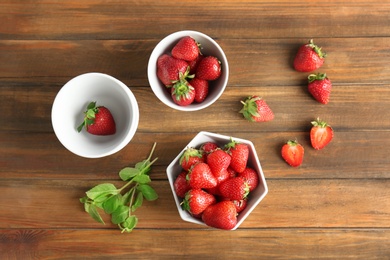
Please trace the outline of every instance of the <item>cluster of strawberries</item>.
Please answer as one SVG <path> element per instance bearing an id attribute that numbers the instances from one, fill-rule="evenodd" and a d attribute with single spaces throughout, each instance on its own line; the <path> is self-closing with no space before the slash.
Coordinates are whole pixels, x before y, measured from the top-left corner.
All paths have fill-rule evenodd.
<path id="1" fill-rule="evenodd" d="M 191 104 L 194 102 L 200 103 L 204 101 L 209 92 L 209 82 L 218 79 L 221 74 L 221 62 L 216 56 L 204 56 L 200 50 L 201 44 L 191 37 L 189 36 L 185 36 L 178 41 L 172 49 L 170 54 L 164 54 L 159 57 L 157 61 L 157 75 L 159 79 L 167 88 L 174 102 L 181 106 L 186 106 Z"/>
<path id="2" fill-rule="evenodd" d="M 193 216 L 202 220 L 206 225 L 217 228 L 229 230 L 235 227 L 237 223 L 237 215 L 244 210 L 247 204 L 248 194 L 256 188 L 259 183 L 259 176 L 257 172 L 248 165 L 249 149 L 248 145 L 231 140 L 230 142 L 220 147 L 216 142 L 206 142 L 198 148 L 188 147 L 181 156 L 179 162 L 182 168 L 182 172 L 177 176 L 174 182 L 174 187 L 176 195 L 183 200 L 181 204 L 183 209 L 188 211 Z"/>

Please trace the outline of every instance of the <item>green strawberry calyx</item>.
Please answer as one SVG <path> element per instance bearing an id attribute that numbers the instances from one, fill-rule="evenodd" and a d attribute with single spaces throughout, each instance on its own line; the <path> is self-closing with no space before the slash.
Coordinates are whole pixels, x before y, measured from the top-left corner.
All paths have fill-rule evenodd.
<path id="1" fill-rule="evenodd" d="M 315 127 L 325 128 L 329 126 L 327 123 L 327 122 L 324 121 L 319 119 L 318 117 L 316 120 L 311 122 L 311 124 Z"/>
<path id="2" fill-rule="evenodd" d="M 183 154 L 180 158 L 179 162 L 181 165 L 183 161 L 188 162 L 191 156 L 192 157 L 197 157 L 202 158 L 202 155 L 200 151 L 194 148 L 190 147 L 186 149 Z"/>
<path id="3" fill-rule="evenodd" d="M 307 45 L 307 46 L 311 48 L 317 53 L 320 58 L 324 58 L 326 57 L 326 53 L 322 51 L 322 48 L 317 46 L 316 43 L 315 45 L 312 38 Z"/>
<path id="4" fill-rule="evenodd" d="M 188 99 L 190 96 L 191 91 L 194 91 L 194 88 L 188 83 L 187 79 L 189 78 L 193 78 L 195 76 L 193 75 L 189 75 L 189 73 L 190 67 L 188 66 L 186 71 L 185 73 L 179 72 L 179 80 L 174 82 L 172 95 L 174 95 L 176 99 L 176 100 L 180 101 L 182 99 Z"/>
<path id="5" fill-rule="evenodd" d="M 252 118 L 260 116 L 257 109 L 257 105 L 256 101 L 260 100 L 262 98 L 255 96 L 250 96 L 244 101 L 246 102 L 242 101 L 240 102 L 243 104 L 243 108 L 238 112 L 241 113 L 242 113 L 245 118 L 249 121 L 254 122 L 252 121 L 256 121 Z"/>
<path id="6" fill-rule="evenodd" d="M 230 142 L 225 145 L 224 147 L 229 154 L 230 152 L 230 150 L 236 147 L 237 144 L 239 144 L 239 142 L 232 139 L 234 138 L 230 137 Z"/>
<path id="7" fill-rule="evenodd" d="M 310 83 L 316 80 L 323 80 L 327 78 L 327 77 L 326 73 L 319 73 L 315 74 L 310 74 L 308 77 L 308 82 Z"/>
<path id="8" fill-rule="evenodd" d="M 94 123 L 97 112 L 98 114 L 99 109 L 100 108 L 96 106 L 96 101 L 92 102 L 91 101 L 87 107 L 87 110 L 83 113 L 85 114 L 83 122 L 78 126 L 77 131 L 80 133 L 84 126 L 86 127 Z"/>

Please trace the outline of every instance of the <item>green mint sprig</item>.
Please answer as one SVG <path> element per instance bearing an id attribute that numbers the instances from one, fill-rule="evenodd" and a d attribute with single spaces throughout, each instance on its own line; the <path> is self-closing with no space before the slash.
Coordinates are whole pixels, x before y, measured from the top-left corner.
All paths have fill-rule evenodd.
<path id="1" fill-rule="evenodd" d="M 156 146 L 155 142 L 148 158 L 140 162 L 136 163 L 134 167 L 126 167 L 119 171 L 119 177 L 126 182 L 121 188 L 117 189 L 113 183 L 103 183 L 96 186 L 87 191 L 85 197 L 80 198 L 80 202 L 84 204 L 85 211 L 95 220 L 100 223 L 105 224 L 98 210 L 98 209 L 102 209 L 106 214 L 111 215 L 111 222 L 119 227 L 122 232 L 130 232 L 134 229 L 138 222 L 138 218 L 133 213 L 143 204 L 143 200 L 152 201 L 157 199 L 158 195 L 154 189 L 148 184 L 152 181 L 148 175 L 151 169 L 151 165 L 159 158 L 155 158 L 152 162 L 151 159 L 152 155 Z"/>

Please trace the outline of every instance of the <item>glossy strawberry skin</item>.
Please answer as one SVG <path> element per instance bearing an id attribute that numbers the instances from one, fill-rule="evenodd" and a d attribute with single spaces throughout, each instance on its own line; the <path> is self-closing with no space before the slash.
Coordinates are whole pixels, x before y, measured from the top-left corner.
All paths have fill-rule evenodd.
<path id="1" fill-rule="evenodd" d="M 202 213 L 207 207 L 217 202 L 214 196 L 208 193 L 201 189 L 192 189 L 187 192 L 183 201 L 182 207 L 193 215 L 198 215 Z"/>
<path id="2" fill-rule="evenodd" d="M 227 201 L 222 201 L 215 204 L 211 205 L 205 209 L 202 215 L 202 219 L 205 224 L 211 227 L 227 230 L 231 230 L 236 226 L 237 222 L 237 212 L 235 207 L 232 201 L 225 200 Z"/>
<path id="3" fill-rule="evenodd" d="M 257 188 L 257 187 L 259 183 L 259 177 L 258 173 L 252 168 L 248 167 L 242 172 L 240 174 L 239 172 L 237 176 L 241 177 L 245 180 L 249 187 L 249 190 L 250 192 Z"/>
<path id="4" fill-rule="evenodd" d="M 189 170 L 189 171 L 186 177 L 187 180 L 190 187 L 194 189 L 202 189 L 213 188 L 217 186 L 217 179 L 216 179 L 211 171 L 210 167 L 205 163 L 201 162 L 196 164 Z"/>
<path id="5" fill-rule="evenodd" d="M 231 200 L 241 200 L 246 198 L 249 193 L 249 187 L 244 178 L 240 177 L 235 177 L 233 178 L 227 179 L 227 180 L 219 184 L 219 191 L 221 195 L 225 198 L 229 198 Z"/>
<path id="6" fill-rule="evenodd" d="M 317 120 L 313 121 L 312 124 L 313 125 L 310 131 L 310 138 L 312 146 L 314 149 L 318 150 L 322 149 L 330 143 L 333 138 L 334 134 L 333 128 L 324 121 L 321 121 L 318 117 Z"/>
<path id="7" fill-rule="evenodd" d="M 318 46 L 313 43 L 313 40 L 310 40 L 308 44 L 302 45 L 299 49 L 294 59 L 293 65 L 294 65 L 295 70 L 296 70 L 300 72 L 310 72 L 315 70 L 321 67 L 324 62 L 324 59 L 326 55 Z"/>
<path id="8" fill-rule="evenodd" d="M 209 84 L 207 80 L 205 80 L 197 78 L 194 78 L 189 81 L 189 84 L 194 88 L 195 92 L 195 96 L 194 101 L 198 103 L 199 103 L 203 102 L 206 98 L 208 94 L 209 90 Z"/>
<path id="9" fill-rule="evenodd" d="M 195 98 L 195 90 L 189 83 L 185 81 L 182 81 L 175 84 L 171 87 L 171 95 L 172 99 L 177 105 L 182 106 L 187 106 L 193 103 Z"/>
<path id="10" fill-rule="evenodd" d="M 195 77 L 206 80 L 215 80 L 219 78 L 221 74 L 222 69 L 221 68 L 221 62 L 216 57 L 212 56 L 206 56 L 200 61 L 195 74 Z"/>
<path id="11" fill-rule="evenodd" d="M 190 187 L 186 179 L 187 172 L 183 171 L 176 177 L 176 178 L 173 185 L 176 195 L 181 198 L 184 198 L 186 193 L 190 190 Z"/>
<path id="12" fill-rule="evenodd" d="M 180 156 L 179 161 L 180 164 L 183 169 L 187 171 L 194 165 L 199 162 L 203 162 L 204 161 L 202 152 L 197 149 L 191 147 L 187 147 L 189 148 L 186 148 L 182 155 Z"/>
<path id="13" fill-rule="evenodd" d="M 274 113 L 265 101 L 265 100 L 255 95 L 252 96 L 249 96 L 245 101 L 241 101 L 242 105 L 243 103 L 243 108 L 239 112 L 243 114 L 244 118 L 251 122 L 265 122 L 270 121 L 274 119 Z"/>
<path id="14" fill-rule="evenodd" d="M 172 86 L 174 82 L 176 82 L 180 80 L 180 74 L 185 75 L 187 71 L 187 68 L 189 72 L 189 67 L 187 62 L 183 60 L 177 59 L 169 55 L 165 54 L 163 54 L 158 58 L 157 63 L 157 75 L 160 81 L 166 86 L 170 87 Z"/>
<path id="15" fill-rule="evenodd" d="M 281 150 L 281 154 L 283 158 L 289 165 L 293 167 L 297 167 L 301 165 L 303 161 L 304 154 L 304 150 L 303 146 L 296 141 L 289 140 L 286 144 L 283 145 Z"/>
<path id="16" fill-rule="evenodd" d="M 178 41 L 172 49 L 171 52 L 172 56 L 178 59 L 181 59 L 187 61 L 192 61 L 196 60 L 199 54 L 199 45 L 196 41 L 196 40 L 189 36 L 185 36 Z"/>
<path id="17" fill-rule="evenodd" d="M 220 149 L 216 149 L 207 156 L 207 163 L 209 166 L 213 174 L 216 178 L 218 180 L 218 184 L 225 180 L 229 177 L 229 173 L 227 172 L 227 168 L 229 167 L 231 160 L 231 159 L 230 155 L 225 152 L 224 150 Z"/>
<path id="18" fill-rule="evenodd" d="M 239 143 L 233 140 L 232 140 L 227 144 L 225 145 L 225 149 L 230 156 L 231 156 L 231 160 L 230 167 L 235 171 L 238 173 L 243 172 L 245 169 L 248 161 L 249 153 L 249 149 L 248 145 L 243 143 Z"/>
<path id="19" fill-rule="evenodd" d="M 116 133 L 116 125 L 113 117 L 110 111 L 105 107 L 101 106 L 102 107 L 98 107 L 98 112 L 96 113 L 94 123 L 86 126 L 87 128 L 87 132 L 94 135 L 111 135 Z"/>
<path id="20" fill-rule="evenodd" d="M 189 68 L 190 66 L 190 70 L 189 74 L 191 75 L 194 75 L 195 74 L 197 69 L 200 62 L 203 58 L 204 56 L 201 54 L 199 54 L 197 58 L 195 60 L 191 61 L 188 62 Z"/>
<path id="21" fill-rule="evenodd" d="M 317 74 L 312 74 L 308 76 L 308 90 L 311 95 L 319 102 L 323 104 L 327 104 L 329 102 L 331 90 L 332 88 L 332 84 L 328 77 L 327 77 L 325 73 L 319 73 Z"/>

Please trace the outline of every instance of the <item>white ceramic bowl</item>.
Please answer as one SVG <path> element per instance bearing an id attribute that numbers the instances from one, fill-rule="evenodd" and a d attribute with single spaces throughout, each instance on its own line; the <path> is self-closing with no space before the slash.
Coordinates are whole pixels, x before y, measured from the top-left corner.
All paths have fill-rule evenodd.
<path id="1" fill-rule="evenodd" d="M 194 111 L 206 108 L 215 102 L 222 94 L 226 88 L 229 76 L 229 67 L 227 59 L 223 50 L 212 38 L 200 32 L 187 30 L 189 31 L 181 31 L 173 33 L 167 36 L 158 43 L 153 50 L 149 59 L 147 71 L 149 83 L 154 93 L 160 101 L 161 101 L 166 105 L 177 110 L 184 111 Z M 157 60 L 161 55 L 165 53 L 169 54 L 173 47 L 181 38 L 186 36 L 190 36 L 200 43 L 202 47 L 201 51 L 204 56 L 212 55 L 218 58 L 221 62 L 221 66 L 222 72 L 220 78 L 210 83 L 209 93 L 206 99 L 200 103 L 194 103 L 187 106 L 180 106 L 174 103 L 166 88 L 157 77 Z"/>
<path id="2" fill-rule="evenodd" d="M 97 158 L 107 156 L 119 151 L 128 144 L 134 135 L 137 129 L 139 120 L 139 111 L 137 102 L 134 95 L 125 84 L 109 75 L 98 73 L 86 73 L 78 76 L 72 79 L 63 86 L 55 98 L 52 108 L 52 123 L 54 131 L 60 142 L 70 151 L 77 155 L 88 158 Z M 98 105 L 107 107 L 111 112 L 116 123 L 116 132 L 114 135 L 102 136 L 98 136 L 87 133 L 84 128 L 79 134 L 77 127 L 82 123 L 87 106 L 91 101 L 96 101 Z"/>
<path id="3" fill-rule="evenodd" d="M 231 137 L 223 135 L 202 131 L 197 134 L 183 149 L 173 161 L 169 165 L 166 170 L 167 175 L 173 195 L 180 217 L 185 221 L 205 225 L 203 221 L 192 216 L 187 211 L 183 210 L 180 204 L 183 200 L 175 194 L 174 186 L 174 182 L 177 176 L 181 173 L 182 169 L 179 163 L 180 157 L 187 147 L 199 148 L 201 144 L 211 141 L 212 142 L 216 142 L 220 147 L 228 143 Z M 256 170 L 259 175 L 259 184 L 257 188 L 249 193 L 247 207 L 239 214 L 236 226 L 232 230 L 237 229 L 266 195 L 268 192 L 268 187 L 254 146 L 252 142 L 248 140 L 232 137 L 234 140 L 248 145 L 250 151 L 249 153 L 248 166 Z"/>

